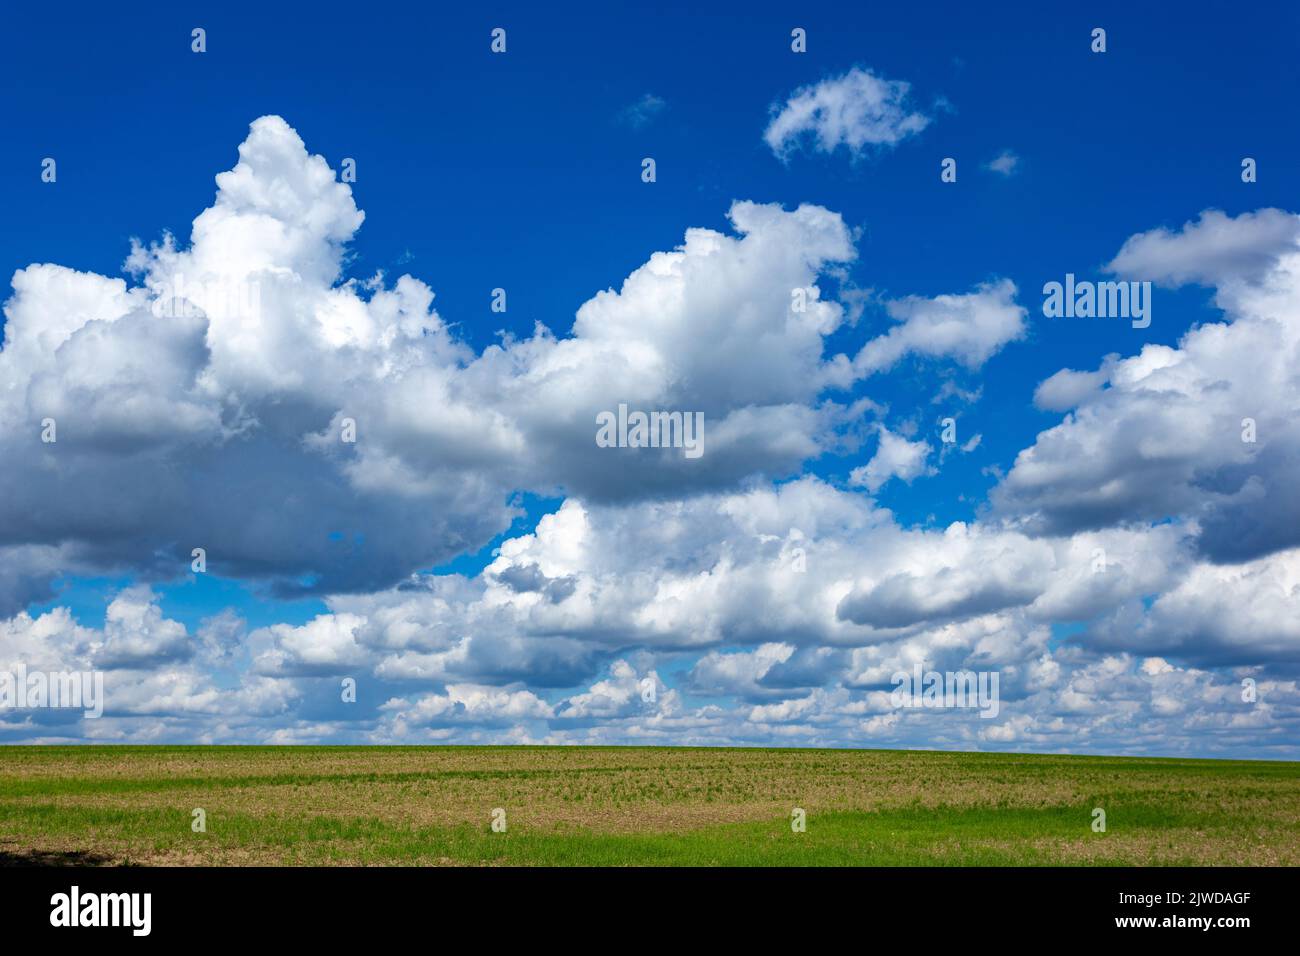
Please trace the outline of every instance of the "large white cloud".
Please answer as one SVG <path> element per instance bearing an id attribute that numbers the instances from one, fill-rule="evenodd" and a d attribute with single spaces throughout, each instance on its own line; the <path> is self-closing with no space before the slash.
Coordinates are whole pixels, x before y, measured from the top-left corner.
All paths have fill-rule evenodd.
<path id="1" fill-rule="evenodd" d="M 1061 372 L 1041 384 L 1036 399 L 1043 407 L 1073 410 L 1021 453 L 991 498 L 999 512 L 1020 517 L 1027 529 L 1053 534 L 1178 518 L 1197 521 L 1200 552 L 1217 561 L 1242 561 L 1300 545 L 1300 496 L 1294 492 L 1300 469 L 1300 381 L 1293 372 L 1300 354 L 1300 253 L 1291 219 L 1267 210 L 1230 220 L 1210 213 L 1178 234 L 1150 233 L 1128 240 L 1118 260 L 1127 275 L 1143 260 L 1160 278 L 1213 280 L 1224 321 L 1192 328 L 1175 347 L 1150 344 L 1129 358 L 1109 357 L 1095 373 Z M 1207 232 L 1228 235 L 1227 250 L 1207 239 Z"/>
<path id="2" fill-rule="evenodd" d="M 1300 217 L 1272 207 L 1231 217 L 1218 210 L 1205 210 L 1195 222 L 1187 222 L 1177 232 L 1162 228 L 1129 237 L 1107 269 L 1126 278 L 1174 287 L 1194 282 L 1205 286 L 1217 286 L 1242 281 L 1257 281 L 1273 269 L 1279 257 L 1295 251 L 1300 242 Z"/>
<path id="3" fill-rule="evenodd" d="M 864 375 L 846 355 L 825 355 L 825 340 L 845 324 L 845 308 L 826 294 L 833 273 L 857 254 L 842 217 L 821 207 L 735 203 L 728 212 L 735 235 L 690 228 L 678 249 L 655 253 L 621 284 L 584 302 L 563 338 L 544 327 L 476 353 L 456 338 L 433 306 L 433 292 L 415 277 L 340 282 L 347 243 L 364 220 L 350 191 L 280 117 L 254 121 L 234 169 L 218 175 L 216 202 L 196 218 L 188 246 L 171 239 L 133 249 L 126 266 L 139 285 L 44 263 L 15 273 L 0 357 L 0 447 L 9 466 L 0 476 L 0 612 L 20 608 L 40 585 L 7 554 L 12 548 L 59 547 L 62 560 L 82 571 L 168 578 L 188 568 L 192 548 L 204 548 L 213 573 L 270 580 L 279 595 L 373 589 L 481 546 L 509 525 L 516 490 L 624 501 L 726 489 L 751 476 L 786 476 L 831 446 L 856 413 L 825 398 Z M 680 448 L 603 448 L 596 443 L 596 415 L 622 407 L 703 415 L 702 455 L 687 457 Z M 968 361 L 997 347 L 982 330 L 929 349 L 914 335 L 904 348 Z M 46 420 L 55 421 L 56 442 L 41 441 Z"/>
<path id="4" fill-rule="evenodd" d="M 111 681 L 105 717 L 82 722 L 65 713 L 0 712 L 5 739 L 468 741 L 877 744 L 924 746 L 1295 753 L 1299 497 L 1295 496 L 1299 262 L 1293 217 L 1270 209 L 1232 219 L 1210 212 L 1178 233 L 1158 231 L 1129 239 L 1111 269 L 1140 280 L 1213 282 L 1225 321 L 1192 329 L 1178 342 L 1046 377 L 1033 401 L 1065 416 L 1020 454 L 977 521 L 908 528 L 870 497 L 892 477 L 919 483 L 945 460 L 862 391 L 910 357 L 975 371 L 1026 330 L 1013 283 L 995 279 L 967 293 L 886 300 L 889 327 L 867 334 L 835 293 L 856 253 L 851 227 L 824 207 L 733 203 L 728 232 L 697 229 L 582 305 L 565 333 L 543 327 L 477 352 L 458 340 L 418 278 L 341 281 L 347 244 L 363 220 L 350 191 L 280 118 L 258 119 L 184 248 L 171 239 L 132 251 L 127 268 L 138 284 L 41 263 L 15 273 L 0 369 L 0 663 L 101 670 Z M 252 628 L 228 611 L 189 627 L 166 616 L 150 584 L 189 572 L 192 547 L 206 548 L 209 573 L 272 583 L 276 594 L 324 594 L 325 614 Z M 919 131 L 904 88 L 862 73 L 846 93 L 803 91 L 776 142 L 786 149 L 804 129 L 857 150 Z M 1000 716 L 896 709 L 889 699 L 891 674 L 914 666 L 997 671 L 1003 694 Z M 692 460 L 673 448 L 599 448 L 595 415 L 620 406 L 704 413 L 704 455 Z M 107 602 L 103 622 L 25 610 L 58 574 L 135 577 Z M 564 497 L 532 532 L 507 538 L 480 575 L 418 573 L 483 544 L 508 527 L 520 489 Z M 872 431 L 880 442 L 843 488 L 802 472 L 808 460 Z M 44 418 L 57 422 L 57 442 L 40 441 Z M 1242 700 L 1242 679 L 1257 680 L 1258 700 Z M 340 440 L 350 419 L 358 441 Z"/>

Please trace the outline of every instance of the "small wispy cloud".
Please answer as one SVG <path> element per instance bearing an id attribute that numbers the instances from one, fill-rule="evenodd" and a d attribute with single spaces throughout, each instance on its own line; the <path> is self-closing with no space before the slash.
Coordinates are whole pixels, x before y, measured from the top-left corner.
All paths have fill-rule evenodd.
<path id="1" fill-rule="evenodd" d="M 998 156 L 985 165 L 986 169 L 1008 177 L 1012 176 L 1019 166 L 1020 158 L 1013 152 L 1009 150 L 1003 150 Z"/>
<path id="2" fill-rule="evenodd" d="M 636 102 L 620 111 L 617 117 L 618 122 L 636 129 L 646 126 L 662 113 L 667 107 L 667 102 L 662 98 L 648 92 Z"/>
<path id="3" fill-rule="evenodd" d="M 830 153 L 843 144 L 855 156 L 872 147 L 892 147 L 902 140 L 923 130 L 931 121 L 929 117 L 911 108 L 909 98 L 910 84 L 904 81 L 887 80 L 861 68 L 854 68 L 844 75 L 796 90 L 781 107 L 773 103 L 771 120 L 764 133 L 764 140 L 778 156 L 784 158 L 794 146 L 808 140 L 813 150 Z"/>

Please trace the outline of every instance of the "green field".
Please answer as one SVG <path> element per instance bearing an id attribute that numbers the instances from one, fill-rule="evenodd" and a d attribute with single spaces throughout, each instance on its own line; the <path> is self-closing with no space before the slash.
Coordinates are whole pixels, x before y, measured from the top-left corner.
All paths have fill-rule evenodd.
<path id="1" fill-rule="evenodd" d="M 0 747 L 0 862 L 129 864 L 696 865 L 1271 865 L 1300 863 L 1300 763 L 892 751 L 563 747 Z M 1105 809 L 1106 833 L 1093 832 L 1093 808 Z M 505 810 L 506 832 L 494 832 L 490 824 L 495 809 Z M 791 830 L 793 808 L 806 812 L 806 832 Z M 206 833 L 192 830 L 195 808 L 204 810 Z"/>

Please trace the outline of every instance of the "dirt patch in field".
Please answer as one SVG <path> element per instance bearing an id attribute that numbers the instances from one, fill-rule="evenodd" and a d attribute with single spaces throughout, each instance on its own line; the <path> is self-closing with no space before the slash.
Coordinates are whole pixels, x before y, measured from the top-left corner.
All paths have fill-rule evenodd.
<path id="1" fill-rule="evenodd" d="M 120 861 L 110 856 L 85 850 L 52 850 L 33 848 L 11 849 L 0 849 L 0 867 L 54 867 L 65 866 L 78 867 L 120 865 Z"/>

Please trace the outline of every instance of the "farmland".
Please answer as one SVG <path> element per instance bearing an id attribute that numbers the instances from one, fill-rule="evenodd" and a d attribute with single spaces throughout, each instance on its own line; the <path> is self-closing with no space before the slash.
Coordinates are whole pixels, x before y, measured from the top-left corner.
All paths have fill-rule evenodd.
<path id="1" fill-rule="evenodd" d="M 541 747 L 100 747 L 0 747 L 0 862 L 158 865 L 1300 865 L 1300 764 L 1282 762 L 853 750 Z M 804 810 L 804 832 L 791 828 L 794 809 Z M 1096 809 L 1105 811 L 1105 832 L 1095 829 Z"/>

